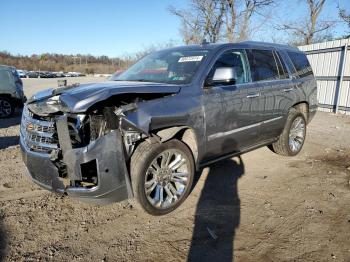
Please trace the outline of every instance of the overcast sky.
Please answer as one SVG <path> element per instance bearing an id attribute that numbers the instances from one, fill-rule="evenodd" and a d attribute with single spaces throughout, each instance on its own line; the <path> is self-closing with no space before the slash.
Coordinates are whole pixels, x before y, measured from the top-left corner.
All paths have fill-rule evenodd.
<path id="1" fill-rule="evenodd" d="M 187 0 L 103 0 L 99 1 L 95 0 L 74 1 L 68 0 L 30 0 L 8 0 L 0 2 L 0 50 L 5 50 L 15 54 L 31 55 L 47 52 L 69 54 L 84 54 L 118 56 L 128 53 L 130 54 L 154 44 L 160 44 L 172 41 L 177 44 L 182 44 L 181 37 L 179 31 L 180 24 L 177 18 L 169 14 L 167 9 L 170 4 L 178 8 L 186 6 Z M 273 22 L 277 22 L 283 19 L 292 19 L 300 16 L 303 11 L 301 1 L 297 0 L 292 1 L 282 1 L 282 9 L 273 12 Z M 253 36 L 253 40 L 270 40 L 271 36 L 280 34 L 266 25 L 259 32 Z M 336 1 L 328 0 L 323 16 L 333 17 L 336 12 Z M 339 25 L 333 30 L 335 35 L 342 35 L 345 31 L 345 25 Z M 350 11 L 350 0 L 339 0 L 341 5 Z"/>

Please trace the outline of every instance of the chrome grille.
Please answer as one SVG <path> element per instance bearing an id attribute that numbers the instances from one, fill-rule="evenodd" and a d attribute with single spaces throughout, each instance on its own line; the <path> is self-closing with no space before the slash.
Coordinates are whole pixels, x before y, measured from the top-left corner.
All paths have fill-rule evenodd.
<path id="1" fill-rule="evenodd" d="M 58 143 L 57 139 L 55 126 L 53 121 L 50 121 L 35 119 L 32 113 L 28 110 L 26 105 L 23 110 L 20 133 L 23 143 L 28 149 L 32 151 L 46 154 L 50 154 L 54 150 L 58 150 Z"/>

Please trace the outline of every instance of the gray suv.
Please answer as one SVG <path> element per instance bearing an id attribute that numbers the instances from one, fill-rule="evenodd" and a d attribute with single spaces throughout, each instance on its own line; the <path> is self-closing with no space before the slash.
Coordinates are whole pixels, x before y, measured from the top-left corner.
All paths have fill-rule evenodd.
<path id="1" fill-rule="evenodd" d="M 19 76 L 15 68 L 8 66 L 0 65 L 0 118 L 8 117 L 12 116 L 15 111 L 16 107 L 22 107 L 26 99 L 23 92 L 23 86 L 22 81 Z"/>
<path id="2" fill-rule="evenodd" d="M 46 189 L 78 198 L 83 201 L 102 204 L 131 199 L 150 214 L 161 215 L 171 212 L 185 200 L 191 190 L 195 172 L 214 162 L 266 146 L 276 153 L 287 156 L 293 156 L 299 153 L 305 140 L 307 124 L 311 121 L 317 110 L 317 85 L 310 65 L 304 53 L 295 48 L 282 45 L 253 42 L 244 42 L 233 44 L 207 44 L 172 48 L 153 53 L 145 57 L 124 72 L 103 83 L 75 85 L 42 91 L 30 98 L 25 107 L 22 118 L 20 141 L 24 162 L 33 181 Z"/>

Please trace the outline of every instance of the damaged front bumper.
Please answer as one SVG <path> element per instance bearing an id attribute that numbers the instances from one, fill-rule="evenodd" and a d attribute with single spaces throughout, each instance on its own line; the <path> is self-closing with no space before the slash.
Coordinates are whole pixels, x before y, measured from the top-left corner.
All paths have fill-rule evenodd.
<path id="1" fill-rule="evenodd" d="M 27 141 L 35 132 L 42 135 L 43 131 L 31 130 L 30 135 L 27 131 L 27 124 L 32 130 L 34 126 L 41 124 L 36 119 L 32 125 L 28 123 L 28 119 L 23 116 L 22 121 L 20 139 L 20 144 L 22 151 L 23 159 L 29 175 L 34 182 L 42 187 L 51 191 L 75 197 L 85 202 L 100 204 L 104 204 L 121 201 L 133 197 L 131 186 L 124 155 L 124 149 L 120 132 L 118 130 L 114 130 L 100 137 L 85 147 L 77 148 L 71 148 L 70 141 L 67 141 L 67 136 L 69 139 L 68 128 L 64 128 L 64 120 L 63 123 L 63 128 L 57 128 L 59 145 L 65 145 L 62 150 L 61 154 L 60 165 L 58 165 L 52 154 L 48 154 L 44 152 L 36 152 L 37 147 L 32 146 L 33 144 L 37 145 L 38 141 Z M 84 187 L 75 182 L 82 181 L 86 175 L 91 173 L 96 174 L 97 180 L 95 184 L 91 187 Z M 63 177 L 59 167 L 63 165 L 66 171 Z"/>

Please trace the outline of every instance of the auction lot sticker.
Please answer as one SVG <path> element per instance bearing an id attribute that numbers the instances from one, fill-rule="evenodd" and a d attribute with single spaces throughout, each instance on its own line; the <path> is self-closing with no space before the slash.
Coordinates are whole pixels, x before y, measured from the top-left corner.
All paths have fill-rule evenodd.
<path id="1" fill-rule="evenodd" d="M 181 57 L 178 61 L 179 63 L 188 62 L 197 62 L 202 60 L 203 58 L 203 56 L 188 56 L 186 57 Z"/>

